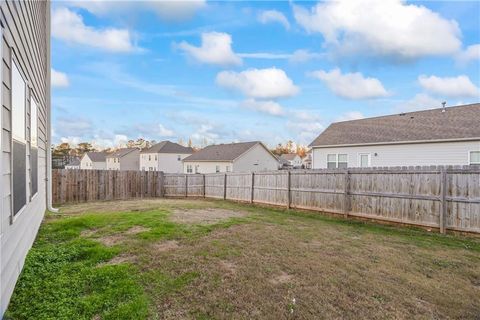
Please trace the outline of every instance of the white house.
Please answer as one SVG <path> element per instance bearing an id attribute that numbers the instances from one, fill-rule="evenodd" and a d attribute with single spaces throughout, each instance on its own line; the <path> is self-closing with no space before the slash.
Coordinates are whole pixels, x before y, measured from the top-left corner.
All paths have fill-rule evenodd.
<path id="1" fill-rule="evenodd" d="M 333 123 L 311 143 L 313 168 L 336 168 L 361 167 L 448 165 L 459 165 L 480 164 L 480 103 L 406 113 L 349 121 Z"/>
<path id="2" fill-rule="evenodd" d="M 228 172 L 247 172 L 262 171 L 277 170 L 279 165 L 276 157 L 268 150 L 264 144 L 258 141 L 248 142 L 226 144 L 212 145 L 208 146 L 201 150 L 184 159 L 183 162 L 184 173 L 205 173 Z"/>
<path id="3" fill-rule="evenodd" d="M 298 154 L 294 153 L 291 153 L 287 154 L 283 154 L 280 156 L 282 159 L 283 160 L 282 163 L 284 163 L 288 166 L 292 168 L 301 168 L 302 166 L 302 159 Z"/>
<path id="4" fill-rule="evenodd" d="M 311 169 L 312 167 L 312 161 L 311 152 L 308 152 L 302 159 L 302 167 L 305 169 Z"/>
<path id="5" fill-rule="evenodd" d="M 168 141 L 163 141 L 147 149 L 142 150 L 140 153 L 140 170 L 145 171 L 161 171 L 169 173 L 183 173 L 183 167 L 182 160 L 189 156 L 193 153 L 193 149 L 189 147 L 185 147 L 179 144 Z"/>
<path id="6" fill-rule="evenodd" d="M 0 317 L 2 319 L 19 275 L 22 270 L 27 253 L 32 245 L 47 208 L 51 209 L 51 158 L 50 147 L 51 143 L 50 100 L 50 1 L 39 1 L 34 3 L 14 1 L 0 1 L 0 27 L 2 32 L 0 38 L 1 73 L 0 71 L 2 110 L 0 116 L 2 161 L 0 161 L 0 173 L 2 177 L 0 188 Z"/>
<path id="7" fill-rule="evenodd" d="M 128 170 L 139 171 L 139 160 L 140 150 L 137 148 L 122 148 L 106 156 L 106 169 L 109 170 L 130 171 Z"/>
<path id="8" fill-rule="evenodd" d="M 80 161 L 80 169 L 89 170 L 105 170 L 106 168 L 106 155 L 108 155 L 104 152 L 86 152 L 82 157 Z"/>

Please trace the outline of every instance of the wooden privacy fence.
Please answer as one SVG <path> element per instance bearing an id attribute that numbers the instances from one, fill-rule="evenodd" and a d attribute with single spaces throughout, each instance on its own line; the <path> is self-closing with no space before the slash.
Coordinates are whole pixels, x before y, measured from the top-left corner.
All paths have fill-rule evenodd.
<path id="1" fill-rule="evenodd" d="M 68 170 L 53 170 L 53 192 L 54 202 L 58 204 L 87 201 L 158 197 L 205 197 L 274 205 L 292 208 L 306 209 L 374 219 L 437 228 L 443 233 L 447 229 L 480 233 L 480 167 L 472 166 L 460 166 L 456 167 L 415 167 L 320 170 L 303 170 L 245 173 L 185 174 L 165 174 L 161 172 L 128 171 Z"/>

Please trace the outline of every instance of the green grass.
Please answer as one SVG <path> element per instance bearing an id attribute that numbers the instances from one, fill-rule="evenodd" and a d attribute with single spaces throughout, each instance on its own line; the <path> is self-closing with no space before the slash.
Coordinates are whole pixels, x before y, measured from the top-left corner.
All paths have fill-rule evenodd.
<path id="1" fill-rule="evenodd" d="M 69 207 L 64 208 L 65 214 L 48 214 L 27 259 L 6 314 L 5 319 L 141 319 L 166 317 L 168 307 L 172 309 L 171 318 L 186 317 L 201 319 L 229 318 L 241 312 L 241 318 L 255 318 L 255 315 L 286 316 L 291 312 L 302 314 L 306 307 L 301 303 L 310 299 L 315 307 L 318 294 L 326 294 L 317 305 L 327 310 L 324 315 L 343 316 L 331 310 L 349 310 L 351 304 L 341 305 L 344 293 L 349 297 L 361 294 L 355 301 L 372 300 L 366 307 L 372 313 L 353 312 L 352 315 L 375 317 L 379 305 L 398 302 L 392 292 L 385 291 L 392 283 L 401 282 L 399 291 L 408 299 L 418 294 L 423 299 L 436 292 L 429 281 L 438 277 L 472 283 L 480 283 L 479 262 L 480 242 L 479 238 L 454 235 L 441 235 L 416 228 L 391 226 L 332 217 L 309 212 L 237 204 L 223 201 L 200 201 L 170 202 L 166 201 L 142 210 L 121 210 L 121 204 L 116 204 L 116 211 L 90 209 L 86 212 L 70 214 Z M 169 219 L 172 209 L 186 209 L 205 208 L 217 208 L 246 211 L 250 213 L 247 217 L 226 219 L 210 225 L 174 223 Z M 286 270 L 296 275 L 298 283 L 290 283 L 282 292 L 269 278 L 279 270 Z M 182 251 L 153 253 L 151 245 L 167 240 L 181 241 Z M 403 266 L 384 253 L 386 247 L 412 260 Z M 375 273 L 366 275 L 371 280 L 364 288 L 361 284 L 365 281 L 365 271 L 383 264 L 382 277 L 378 279 Z M 102 237 L 121 236 L 123 241 L 112 246 L 103 245 Z M 322 251 L 306 250 L 304 244 L 313 242 L 326 245 Z M 354 269 L 347 286 L 345 275 L 337 272 L 340 266 Z M 412 302 L 408 301 L 402 310 L 404 316 L 432 314 L 410 312 Z M 134 260 L 111 264 L 109 260 L 122 255 L 133 256 Z M 249 299 L 257 299 L 270 308 L 265 310 L 254 304 L 249 304 Z M 440 295 L 429 303 L 442 308 L 444 302 Z M 223 261 L 229 262 L 233 269 L 227 272 L 218 265 Z M 295 294 L 303 299 L 293 306 L 290 296 Z M 142 233 L 128 233 L 131 227 L 142 227 Z M 324 285 L 320 292 L 312 291 L 319 283 Z M 470 311 L 480 310 L 480 305 L 470 305 Z M 229 231 L 225 235 L 214 232 L 222 230 Z M 247 317 L 249 309 L 258 311 Z M 422 283 L 414 289 L 410 283 Z M 339 292 L 332 293 L 332 283 Z M 469 298 L 471 290 L 462 294 Z M 244 228 L 233 232 L 235 226 Z M 348 256 L 348 265 L 342 262 Z M 231 292 L 233 297 L 225 297 Z"/>

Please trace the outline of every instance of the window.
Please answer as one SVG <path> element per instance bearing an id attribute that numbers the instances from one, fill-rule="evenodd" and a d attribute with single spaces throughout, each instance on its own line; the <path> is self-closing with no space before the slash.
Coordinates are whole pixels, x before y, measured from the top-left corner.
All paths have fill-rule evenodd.
<path id="1" fill-rule="evenodd" d="M 187 173 L 192 173 L 193 172 L 192 169 L 192 165 L 187 165 Z"/>
<path id="2" fill-rule="evenodd" d="M 226 172 L 230 172 L 230 166 L 226 166 Z"/>
<path id="3" fill-rule="evenodd" d="M 469 160 L 469 164 L 472 165 L 480 165 L 480 151 L 471 151 L 470 153 Z"/>
<path id="4" fill-rule="evenodd" d="M 216 173 L 220 172 L 220 166 L 218 165 L 216 165 Z"/>
<path id="5" fill-rule="evenodd" d="M 371 166 L 370 162 L 371 162 L 370 154 L 365 154 L 359 154 L 359 166 L 362 167 L 369 167 Z"/>
<path id="6" fill-rule="evenodd" d="M 179 155 L 177 155 L 177 161 L 181 161 L 181 156 Z"/>
<path id="7" fill-rule="evenodd" d="M 35 101 L 32 96 L 30 107 L 31 110 L 30 115 L 30 130 L 31 134 L 30 153 L 30 163 L 31 173 L 30 171 L 31 176 L 30 180 L 31 182 L 31 194 L 32 196 L 36 194 L 38 190 L 38 109 L 37 105 Z"/>
<path id="8" fill-rule="evenodd" d="M 195 173 L 199 173 L 199 165 L 195 165 Z"/>
<path id="9" fill-rule="evenodd" d="M 155 161 L 157 161 L 157 155 L 155 155 Z"/>
<path id="10" fill-rule="evenodd" d="M 151 155 L 149 155 L 148 158 L 149 162 L 151 159 Z"/>
<path id="11" fill-rule="evenodd" d="M 347 154 L 327 154 L 327 168 L 330 169 L 343 168 L 347 168 L 348 166 L 348 158 Z"/>
<path id="12" fill-rule="evenodd" d="M 26 178 L 26 114 L 26 84 L 14 61 L 12 61 L 12 86 L 11 90 L 12 98 L 12 141 L 13 145 L 12 156 L 13 164 L 12 171 L 13 203 L 13 215 L 16 215 L 26 204 L 26 193 L 27 189 Z"/>

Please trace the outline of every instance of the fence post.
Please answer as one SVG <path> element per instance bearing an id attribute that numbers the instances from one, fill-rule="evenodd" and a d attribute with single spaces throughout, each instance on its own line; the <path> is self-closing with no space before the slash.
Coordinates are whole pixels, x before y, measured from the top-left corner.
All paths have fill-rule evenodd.
<path id="1" fill-rule="evenodd" d="M 291 174 L 290 170 L 287 170 L 287 209 L 290 209 L 291 207 Z"/>
<path id="2" fill-rule="evenodd" d="M 445 234 L 446 232 L 446 221 L 447 205 L 446 201 L 447 185 L 447 172 L 445 167 L 441 167 L 440 172 L 440 206 L 439 225 L 440 233 Z"/>
<path id="3" fill-rule="evenodd" d="M 189 197 L 188 196 L 188 174 L 185 174 L 185 198 Z"/>
<path id="4" fill-rule="evenodd" d="M 350 189 L 350 174 L 348 168 L 345 172 L 344 177 L 344 217 L 347 218 L 350 210 L 350 197 L 349 193 Z"/>
<path id="5" fill-rule="evenodd" d="M 162 171 L 160 171 L 158 177 L 159 188 L 160 188 L 159 192 L 159 196 L 163 198 L 164 196 L 164 172 Z"/>
<path id="6" fill-rule="evenodd" d="M 253 203 L 254 197 L 254 172 L 252 172 L 251 175 L 251 188 L 250 203 Z"/>
<path id="7" fill-rule="evenodd" d="M 207 175 L 203 174 L 203 197 L 206 198 L 206 176 Z"/>
<path id="8" fill-rule="evenodd" d="M 223 195 L 224 200 L 226 199 L 227 183 L 227 175 L 225 172 L 224 177 L 224 197 Z"/>

